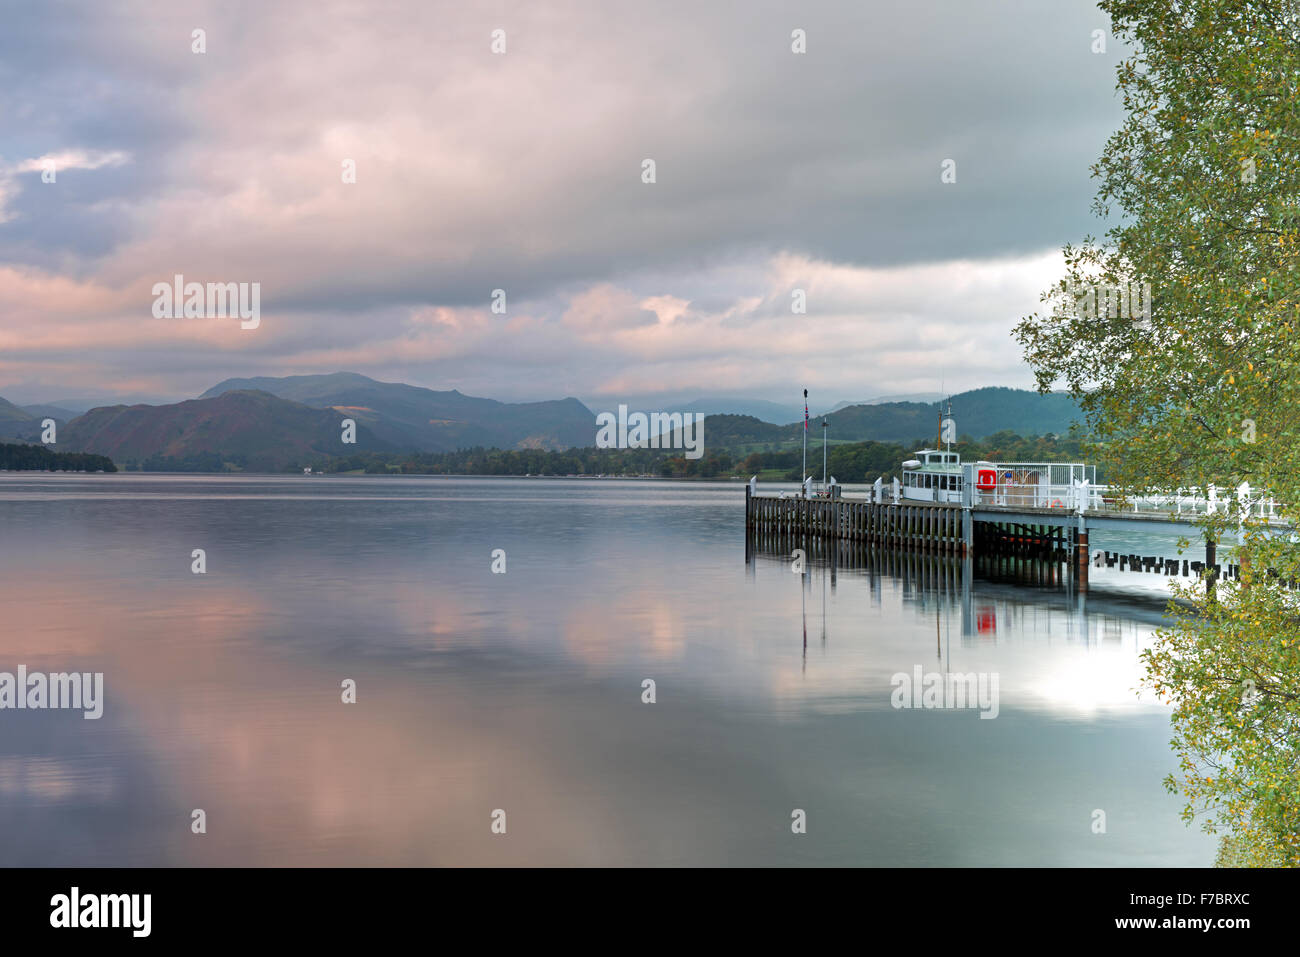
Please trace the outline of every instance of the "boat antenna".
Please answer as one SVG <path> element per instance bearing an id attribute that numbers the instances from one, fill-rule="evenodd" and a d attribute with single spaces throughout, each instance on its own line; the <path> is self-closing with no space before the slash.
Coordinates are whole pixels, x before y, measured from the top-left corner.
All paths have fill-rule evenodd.
<path id="1" fill-rule="evenodd" d="M 948 419 L 951 420 L 952 415 L 951 396 L 949 396 L 948 401 L 948 412 L 947 410 Z M 949 438 L 946 444 L 946 452 L 951 450 L 951 430 L 949 430 Z"/>
<path id="2" fill-rule="evenodd" d="M 944 388 L 945 370 L 941 364 L 941 397 L 937 404 L 938 428 L 936 436 L 936 441 L 935 448 L 939 449 L 943 448 L 943 414 L 942 395 Z"/>

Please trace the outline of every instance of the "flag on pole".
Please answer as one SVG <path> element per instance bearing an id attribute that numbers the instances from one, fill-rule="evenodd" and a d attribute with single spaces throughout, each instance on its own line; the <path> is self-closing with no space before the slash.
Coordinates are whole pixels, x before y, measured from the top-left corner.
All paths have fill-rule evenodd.
<path id="1" fill-rule="evenodd" d="M 804 390 L 805 402 L 805 426 L 804 431 L 807 432 L 809 425 L 809 410 L 807 400 L 808 393 L 806 389 Z"/>

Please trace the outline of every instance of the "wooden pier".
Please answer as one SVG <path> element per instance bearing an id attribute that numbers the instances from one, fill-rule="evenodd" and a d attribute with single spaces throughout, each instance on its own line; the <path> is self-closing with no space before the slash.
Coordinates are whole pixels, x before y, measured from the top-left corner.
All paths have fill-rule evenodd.
<path id="1" fill-rule="evenodd" d="M 963 508 L 958 505 L 915 503 L 892 504 L 836 499 L 783 498 L 752 495 L 746 490 L 746 526 L 779 535 L 796 534 L 855 541 L 916 551 L 961 556 L 967 552 L 966 536 L 963 528 Z"/>
<path id="2" fill-rule="evenodd" d="M 887 549 L 964 558 L 1005 558 L 1065 565 L 1079 584 L 1086 586 L 1090 562 L 1089 531 L 1098 528 L 1134 530 L 1143 525 L 1152 529 L 1194 525 L 1195 517 L 1155 513 L 1120 513 L 1102 510 L 930 502 L 902 499 L 845 499 L 834 486 L 829 497 L 758 495 L 752 485 L 746 486 L 746 530 L 759 543 L 800 539 L 854 542 Z M 1206 562 L 1182 562 L 1182 573 L 1204 574 L 1210 589 L 1216 579 L 1236 576 L 1235 566 L 1225 569 L 1216 563 L 1216 543 L 1206 542 Z M 1169 561 L 1104 553 L 1098 562 L 1113 567 L 1120 558 L 1120 567 L 1170 570 Z"/>

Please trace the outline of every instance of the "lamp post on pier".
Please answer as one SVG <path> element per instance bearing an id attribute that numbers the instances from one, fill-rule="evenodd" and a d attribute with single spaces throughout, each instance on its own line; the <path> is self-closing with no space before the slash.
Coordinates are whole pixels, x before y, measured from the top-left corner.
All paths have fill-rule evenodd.
<path id="1" fill-rule="evenodd" d="M 823 418 L 822 427 L 822 431 L 823 439 L 822 443 L 823 447 L 823 492 L 825 495 L 827 488 L 827 432 L 828 424 L 825 418 Z"/>
<path id="2" fill-rule="evenodd" d="M 807 437 L 809 420 L 808 397 L 808 390 L 804 388 L 803 393 L 805 400 L 805 418 L 803 432 L 803 452 L 800 477 L 801 486 L 805 489 L 804 493 L 805 497 L 807 496 L 806 489 L 806 482 L 808 478 L 806 470 L 806 461 Z"/>

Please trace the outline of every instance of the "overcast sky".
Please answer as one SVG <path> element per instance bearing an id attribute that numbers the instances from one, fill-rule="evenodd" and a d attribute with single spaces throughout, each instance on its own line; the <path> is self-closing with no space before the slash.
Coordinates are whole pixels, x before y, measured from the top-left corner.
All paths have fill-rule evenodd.
<path id="1" fill-rule="evenodd" d="M 1088 171 L 1122 117 L 1114 71 L 1123 54 L 1104 15 L 1085 0 L 901 0 L 897 2 L 413 2 L 0 3 L 0 395 L 25 402 L 77 395 L 190 398 L 225 377 L 346 371 L 509 400 L 577 396 L 596 408 L 633 396 L 725 394 L 796 403 L 804 386 L 824 401 L 1030 383 L 1009 331 L 1060 273 L 1060 246 L 1104 230 L 1089 209 L 1096 186 Z M 154 319 L 152 286 L 180 272 L 188 281 L 261 283 L 261 326 L 244 330 L 235 319 Z M 791 314 L 792 290 L 806 290 L 807 315 Z M 792 30 L 806 30 L 806 54 L 792 53 Z M 506 314 L 489 311 L 496 288 L 506 291 Z M 642 160 L 655 160 L 656 183 L 642 183 Z M 940 181 L 946 159 L 956 161 L 956 183 Z M 206 53 L 193 53 L 193 30 L 205 30 Z M 495 29 L 505 30 L 505 54 L 491 51 Z M 356 183 L 343 183 L 343 161 L 355 161 Z M 1106 53 L 1092 53 L 1097 29 L 1106 30 Z"/>

